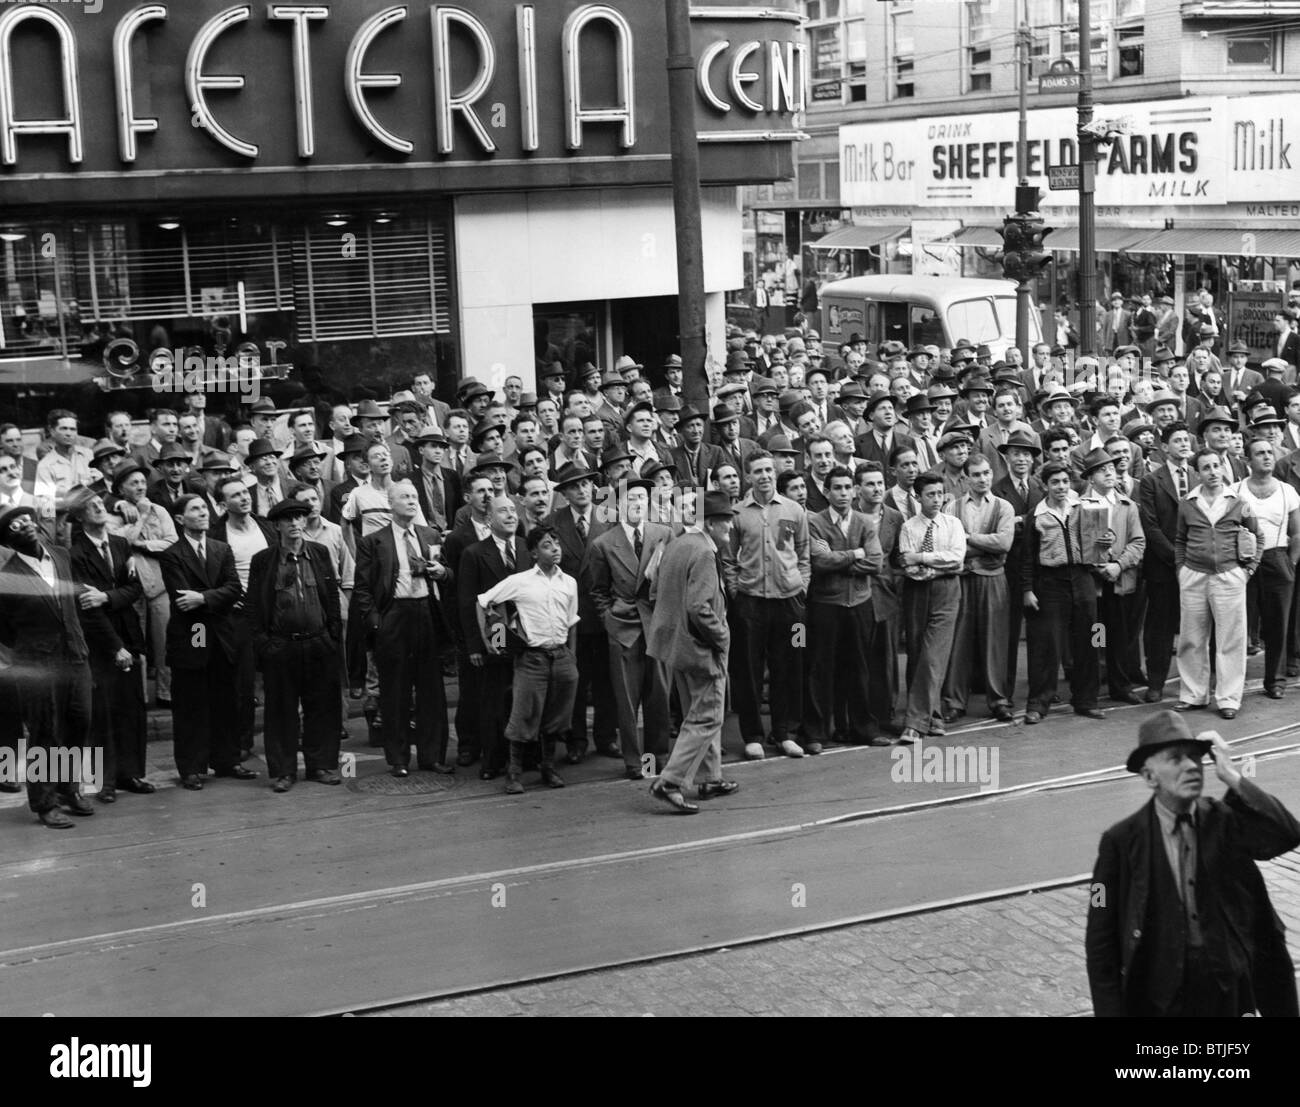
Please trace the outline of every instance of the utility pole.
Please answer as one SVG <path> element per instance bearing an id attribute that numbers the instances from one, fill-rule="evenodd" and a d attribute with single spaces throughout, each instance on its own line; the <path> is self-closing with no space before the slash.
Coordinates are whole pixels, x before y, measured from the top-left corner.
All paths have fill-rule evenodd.
<path id="1" fill-rule="evenodd" d="M 1027 88 L 1029 77 L 1029 29 L 1026 20 L 1019 19 L 1017 31 L 1018 111 L 1017 172 L 1017 215 L 1022 214 L 1022 201 L 1029 195 L 1027 173 Z M 1031 365 L 1029 316 L 1033 309 L 1028 272 L 1022 271 L 1017 286 L 1017 299 L 1015 343 L 1021 354 L 1023 366 Z M 1021 12 L 1021 5 L 1017 2 L 1017 11 Z"/>
<path id="2" fill-rule="evenodd" d="M 1094 183 L 1096 160 L 1096 141 L 1089 128 L 1093 118 L 1090 0 L 1078 0 L 1079 14 L 1079 86 L 1077 106 L 1078 122 L 1079 187 L 1078 192 L 1079 227 L 1078 239 L 1079 261 L 1079 355 L 1093 355 L 1095 343 L 1096 267 L 1095 235 Z"/>
<path id="3" fill-rule="evenodd" d="M 683 362 L 683 390 L 686 402 L 709 417 L 707 380 L 705 370 L 706 342 L 700 178 L 695 101 L 696 66 L 691 47 L 690 0 L 665 0 L 667 24 L 667 61 L 672 164 L 673 205 L 675 214 L 680 356 Z"/>

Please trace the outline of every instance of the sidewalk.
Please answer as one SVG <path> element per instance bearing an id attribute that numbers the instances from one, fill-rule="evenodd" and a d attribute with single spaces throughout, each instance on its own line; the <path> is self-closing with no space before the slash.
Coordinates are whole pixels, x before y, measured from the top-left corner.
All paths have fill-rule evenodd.
<path id="1" fill-rule="evenodd" d="M 393 1016 L 762 1016 L 1091 1016 L 1084 952 L 1087 886 L 1080 885 L 732 949 L 597 972 L 388 1011 Z M 1287 927 L 1292 958 L 1300 964 L 1300 858 L 1290 855 L 1261 865 L 1274 906 Z"/>

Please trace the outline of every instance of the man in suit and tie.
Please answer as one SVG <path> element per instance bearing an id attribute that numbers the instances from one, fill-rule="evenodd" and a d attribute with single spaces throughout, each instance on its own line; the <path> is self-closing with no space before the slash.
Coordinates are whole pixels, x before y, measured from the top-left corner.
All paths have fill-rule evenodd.
<path id="1" fill-rule="evenodd" d="M 1008 697 L 1014 693 L 1019 644 L 1024 620 L 1023 593 L 1017 583 L 1022 579 L 1026 521 L 1045 497 L 1045 490 L 1032 472 L 1043 452 L 1036 435 L 1027 430 L 1013 433 L 997 450 L 1002 457 L 1007 471 L 1005 476 L 993 483 L 993 494 L 1010 504 L 1015 514 L 1012 544 L 1006 558 L 1005 577 L 1013 585 L 1008 588 L 1007 665 L 1006 685 Z"/>
<path id="2" fill-rule="evenodd" d="M 911 437 L 897 429 L 897 408 L 893 398 L 888 392 L 878 391 L 869 396 L 864 414 L 869 422 L 868 430 L 856 440 L 855 455 L 865 460 L 875 461 L 885 467 L 889 466 L 890 454 L 896 445 L 913 446 Z"/>
<path id="3" fill-rule="evenodd" d="M 714 406 L 713 417 L 713 426 L 717 439 L 716 443 L 723 456 L 723 463 L 729 463 L 736 466 L 741 476 L 743 488 L 745 484 L 744 475 L 749 456 L 759 448 L 753 439 L 742 435 L 742 417 L 725 404 L 719 404 Z"/>
<path id="4" fill-rule="evenodd" d="M 81 590 L 77 600 L 86 625 L 94 687 L 92 713 L 95 733 L 104 736 L 104 782 L 97 796 L 101 802 L 115 803 L 117 788 L 142 795 L 156 791 L 144 778 L 146 770 L 146 722 L 144 664 L 145 644 L 141 621 L 135 607 L 144 594 L 127 539 L 107 533 L 108 514 L 100 495 L 82 491 L 69 505 L 69 516 L 80 525 L 72 539 L 70 552 L 73 575 Z"/>
<path id="5" fill-rule="evenodd" d="M 1223 395 L 1238 404 L 1265 381 L 1260 372 L 1246 367 L 1252 350 L 1244 341 L 1236 340 L 1228 348 L 1228 364 L 1222 368 L 1223 382 Z"/>
<path id="6" fill-rule="evenodd" d="M 1243 459 L 1232 454 L 1232 435 L 1239 430 L 1239 424 L 1226 407 L 1213 407 L 1208 410 L 1198 425 L 1198 432 L 1206 448 L 1214 450 L 1220 457 L 1225 485 L 1235 483 L 1249 475 L 1249 464 Z"/>
<path id="7" fill-rule="evenodd" d="M 179 431 L 178 417 L 176 411 L 167 407 L 160 407 L 149 410 L 150 428 L 150 438 L 148 442 L 132 451 L 132 457 L 146 472 L 152 471 L 162 451 L 164 446 L 176 443 Z"/>
<path id="8" fill-rule="evenodd" d="M 419 466 L 411 479 L 418 493 L 421 512 L 431 527 L 441 532 L 447 531 L 463 503 L 461 492 L 461 481 L 454 471 L 445 468 L 444 462 L 449 440 L 438 430 L 433 428 L 425 428 L 412 441 L 419 455 Z"/>
<path id="9" fill-rule="evenodd" d="M 13 458 L 18 469 L 21 489 L 29 495 L 34 494 L 37 460 L 25 454 L 22 430 L 17 425 L 10 423 L 0 426 L 0 452 Z"/>
<path id="10" fill-rule="evenodd" d="M 367 451 L 371 441 L 360 434 L 351 434 L 344 442 L 340 455 L 345 475 L 344 480 L 331 489 L 325 517 L 337 525 L 344 525 L 342 514 L 344 505 L 354 489 L 367 481 L 369 474 Z M 360 516 L 348 523 L 348 529 L 352 531 L 354 540 L 360 537 L 361 521 Z"/>
<path id="11" fill-rule="evenodd" d="M 1277 799 L 1262 790 L 1233 765 L 1230 747 L 1216 731 L 1193 736 L 1185 721 L 1172 711 L 1161 711 L 1144 720 L 1126 768 L 1140 775 L 1154 796 L 1140 811 L 1109 828 L 1101 839 L 1091 887 L 1106 892 L 1090 900 L 1086 931 L 1087 970 L 1096 1017 L 1238 1017 L 1255 1013 L 1295 1017 L 1298 1008 L 1294 968 L 1286 947 L 1284 927 L 1272 907 L 1255 861 L 1276 857 L 1300 846 L 1300 824 Z M 1213 756 L 1215 772 L 1228 790 L 1224 802 L 1202 796 L 1205 754 Z"/>
<path id="12" fill-rule="evenodd" d="M 1143 645 L 1148 688 L 1144 698 L 1147 703 L 1160 702 L 1170 669 L 1174 638 L 1178 631 L 1180 619 L 1180 598 L 1174 555 L 1179 505 L 1198 481 L 1189 463 L 1192 452 L 1192 434 L 1185 424 L 1176 422 L 1165 427 L 1162 433 L 1163 463 L 1155 467 L 1142 480 L 1138 489 L 1139 517 L 1146 540 L 1143 562 L 1143 574 L 1147 591 L 1147 608 L 1143 631 Z"/>
<path id="13" fill-rule="evenodd" d="M 578 690 L 574 706 L 572 727 L 566 742 L 566 760 L 573 764 L 581 760 L 588 747 L 587 704 L 589 697 L 593 707 L 592 736 L 597 753 L 622 760 L 623 754 L 616 739 L 616 712 L 609 671 L 610 660 L 608 639 L 592 595 L 588 554 L 591 543 L 614 524 L 607 509 L 596 510 L 593 497 L 595 474 L 572 465 L 558 473 L 555 488 L 565 500 L 565 506 L 555 509 L 548 521 L 559 535 L 563 554 L 560 569 L 578 582 L 580 620 L 577 637 Z"/>
<path id="14" fill-rule="evenodd" d="M 1132 341 L 1131 330 L 1131 314 L 1124 306 L 1124 296 L 1117 291 L 1111 294 L 1109 310 L 1102 315 L 1098 325 L 1098 338 L 1100 353 L 1110 356 L 1117 347 L 1129 345 Z"/>
<path id="15" fill-rule="evenodd" d="M 804 719 L 810 742 L 823 747 L 834 739 L 837 718 L 845 720 L 844 741 L 859 745 L 870 743 L 871 712 L 867 687 L 878 675 L 871 669 L 869 655 L 875 629 L 871 597 L 873 580 L 880 572 L 884 561 L 875 522 L 853 509 L 854 477 L 845 467 L 834 466 L 826 479 L 828 508 L 809 515 L 811 579 L 807 608 L 810 680 Z"/>
<path id="16" fill-rule="evenodd" d="M 418 767 L 443 774 L 455 771 L 447 762 L 447 707 L 439 658 L 444 646 L 436 609 L 438 582 L 450 583 L 451 571 L 441 562 L 441 533 L 418 523 L 418 493 L 409 481 L 393 482 L 388 491 L 392 522 L 361 539 L 358 545 L 350 619 L 356 619 L 373 637 L 374 657 L 378 672 L 386 764 L 395 778 L 408 776 L 412 741 L 416 745 Z"/>
<path id="17" fill-rule="evenodd" d="M 667 760 L 669 745 L 668 677 L 661 663 L 646 656 L 646 634 L 652 620 L 651 577 L 671 533 L 668 526 L 647 520 L 651 480 L 636 478 L 623 485 L 619 522 L 597 536 L 590 545 L 589 562 L 592 598 L 609 640 L 609 665 L 626 777 L 633 780 L 643 777 L 643 755 L 652 755 L 657 769 Z M 644 718 L 644 741 L 638 736 L 637 719 L 638 707 Z"/>
<path id="18" fill-rule="evenodd" d="M 681 399 L 675 395 L 657 395 L 654 400 L 655 413 L 657 417 L 657 426 L 652 440 L 666 458 L 671 458 L 671 452 L 682 444 L 678 428 L 680 413 L 683 407 Z"/>
<path id="19" fill-rule="evenodd" d="M 755 441 L 761 440 L 764 435 L 769 433 L 780 433 L 779 389 L 771 379 L 763 377 L 755 377 L 750 386 L 754 409 Z"/>
<path id="20" fill-rule="evenodd" d="M 493 780 L 505 772 L 509 751 L 504 733 L 510 715 L 513 674 L 513 652 L 521 645 L 505 626 L 495 623 L 488 632 L 502 635 L 493 645 L 504 648 L 489 650 L 479 619 L 478 599 L 507 577 L 533 566 L 533 557 L 518 534 L 518 513 L 514 501 L 505 494 L 494 495 L 489 482 L 485 491 L 482 475 L 475 475 L 471 484 L 471 509 L 486 495 L 489 506 L 489 534 L 465 547 L 460 555 L 457 585 L 457 607 L 468 664 L 477 671 L 473 690 L 480 696 L 477 717 L 472 720 L 479 749 L 468 752 L 481 756 L 480 780 Z M 460 749 L 459 764 L 467 751 Z M 467 695 L 462 685 L 461 698 Z"/>
<path id="21" fill-rule="evenodd" d="M 683 383 L 683 364 L 679 355 L 674 354 L 667 357 L 662 367 L 662 372 L 666 385 L 655 390 L 654 397 L 656 402 L 664 396 L 672 396 L 677 398 L 680 402 L 684 402 Z"/>
<path id="22" fill-rule="evenodd" d="M 1157 351 L 1163 347 L 1170 351 L 1175 349 L 1179 331 L 1179 322 L 1173 298 L 1164 294 L 1155 301 L 1156 319 L 1154 344 Z"/>
<path id="23" fill-rule="evenodd" d="M 867 670 L 871 677 L 868 686 L 868 714 L 865 727 L 867 744 L 877 746 L 890 745 L 886 732 L 896 734 L 900 731 L 893 720 L 898 691 L 898 630 L 901 608 L 901 589 L 896 558 L 898 538 L 905 517 L 887 501 L 884 470 L 875 462 L 866 462 L 858 475 L 860 509 L 872 527 L 882 552 L 882 565 L 879 575 L 873 579 L 869 598 L 872 614 L 872 628 L 867 653 Z"/>
<path id="24" fill-rule="evenodd" d="M 253 513 L 265 519 L 270 508 L 285 498 L 285 489 L 280 470 L 280 454 L 270 439 L 258 438 L 249 448 L 247 461 L 254 478 L 250 486 L 253 503 Z"/>
<path id="25" fill-rule="evenodd" d="M 257 774 L 241 765 L 234 690 L 238 642 L 230 613 L 243 594 L 230 547 L 208 536 L 209 510 L 201 497 L 189 494 L 175 503 L 173 517 L 181 537 L 158 558 L 170 605 L 166 659 L 172 674 L 172 710 L 174 755 L 183 788 L 200 791 L 209 766 L 215 775 L 243 780 L 255 779 Z"/>
<path id="26" fill-rule="evenodd" d="M 427 370 L 417 372 L 412 379 L 409 389 L 417 402 L 427 409 L 426 421 L 431 423 L 434 428 L 445 429 L 446 420 L 451 410 L 448 404 L 434 396 L 435 383 L 433 374 Z"/>
<path id="27" fill-rule="evenodd" d="M 708 489 L 709 484 L 709 474 L 726 460 L 720 448 L 705 441 L 706 420 L 704 415 L 690 407 L 684 407 L 680 413 L 677 429 L 682 445 L 671 451 L 671 462 L 677 470 L 681 482 L 685 485 Z"/>
<path id="28" fill-rule="evenodd" d="M 699 521 L 667 545 L 656 579 L 653 614 L 647 634 L 647 654 L 665 666 L 674 682 L 682 708 L 682 724 L 667 765 L 651 788 L 651 795 L 682 814 L 697 814 L 699 805 L 686 800 L 681 791 L 700 775 L 697 791 L 699 799 L 727 796 L 738 790 L 739 785 L 722 777 L 721 731 L 724 719 L 730 637 L 722 565 L 723 552 L 730 548 L 730 532 L 735 512 L 726 493 L 705 493 L 699 506 Z"/>
<path id="29" fill-rule="evenodd" d="M 92 682 L 87 641 L 77 611 L 76 586 L 67 550 L 40 542 L 34 508 L 19 505 L 0 510 L 0 546 L 7 547 L 8 556 L 0 566 L 0 644 L 12 651 L 13 665 L 8 677 L 18 688 L 18 700 L 32 750 L 85 750 L 91 742 Z M 93 815 L 94 809 L 81 793 L 81 780 L 35 781 L 27 780 L 28 807 L 50 829 L 65 829 L 73 825 L 59 807 L 78 817 Z M 86 762 L 78 757 L 75 768 L 81 769 Z"/>
<path id="30" fill-rule="evenodd" d="M 1291 328 L 1291 318 L 1286 310 L 1279 310 L 1273 316 L 1274 337 L 1273 344 L 1274 356 L 1283 360 L 1288 364 L 1291 382 L 1294 383 L 1296 367 L 1300 365 L 1300 335 Z"/>

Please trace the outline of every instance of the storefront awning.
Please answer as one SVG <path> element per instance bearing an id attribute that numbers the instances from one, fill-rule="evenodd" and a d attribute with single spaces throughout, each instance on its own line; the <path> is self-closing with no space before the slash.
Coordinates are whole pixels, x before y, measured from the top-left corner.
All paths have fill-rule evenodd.
<path id="1" fill-rule="evenodd" d="M 850 225 L 832 231 L 816 242 L 808 244 L 812 249 L 841 250 L 870 249 L 895 238 L 908 231 L 908 225 Z"/>
<path id="2" fill-rule="evenodd" d="M 1150 228 L 1117 228 L 1100 226 L 1095 228 L 1095 252 L 1127 252 L 1137 242 L 1153 233 Z M 1044 240 L 1046 248 L 1056 251 L 1078 251 L 1078 226 L 1056 227 Z"/>
<path id="3" fill-rule="evenodd" d="M 991 226 L 973 225 L 962 228 L 953 236 L 953 244 L 963 246 L 1001 248 L 1003 241 L 999 232 L 1000 228 Z"/>
<path id="4" fill-rule="evenodd" d="M 1131 252 L 1204 255 L 1230 255 L 1300 257 L 1300 231 L 1275 229 L 1245 230 L 1241 229 L 1189 226 L 1152 232 L 1129 248 Z"/>

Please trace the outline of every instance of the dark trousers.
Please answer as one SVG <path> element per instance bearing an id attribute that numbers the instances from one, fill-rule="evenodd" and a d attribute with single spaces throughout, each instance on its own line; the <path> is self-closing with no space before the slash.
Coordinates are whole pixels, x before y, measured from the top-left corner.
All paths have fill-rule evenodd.
<path id="1" fill-rule="evenodd" d="M 1004 688 L 1009 699 L 1014 697 L 1019 649 L 1025 615 L 1019 570 L 1012 575 L 1012 570 L 1008 567 L 1006 578 L 1008 582 L 1007 601 L 1006 672 Z"/>
<path id="2" fill-rule="evenodd" d="M 23 720 L 27 729 L 30 750 L 83 750 L 89 746 L 92 720 L 92 675 L 87 663 L 53 659 L 41 662 L 39 672 L 22 682 L 20 689 Z M 59 769 L 60 780 L 27 781 L 27 796 L 30 809 L 37 813 L 48 811 L 57 806 L 59 796 L 71 797 L 80 794 L 80 782 L 67 778 L 73 775 L 69 759 L 64 756 L 48 760 L 47 767 Z M 80 772 L 84 763 L 78 759 L 75 771 Z"/>
<path id="3" fill-rule="evenodd" d="M 825 744 L 832 739 L 836 716 L 842 717 L 847 725 L 845 732 L 848 741 L 861 745 L 869 739 L 868 725 L 870 718 L 867 689 L 873 674 L 869 666 L 868 652 L 874 627 L 873 611 L 869 601 L 852 607 L 811 602 L 807 606 L 807 636 L 809 655 L 809 695 L 805 705 L 805 727 L 809 741 Z"/>
<path id="4" fill-rule="evenodd" d="M 556 735 L 563 732 L 572 716 L 573 702 L 578 683 L 578 674 L 573 653 L 564 645 L 551 650 L 526 647 L 515 659 L 513 670 L 511 711 L 504 735 L 512 746 L 544 740 L 544 756 L 549 760 Z"/>
<path id="5" fill-rule="evenodd" d="M 349 619 L 347 623 L 346 642 L 345 649 L 349 689 L 361 689 L 365 687 L 366 681 L 368 656 L 366 627 L 361 619 Z"/>
<path id="6" fill-rule="evenodd" d="M 481 752 L 480 731 L 480 714 L 483 703 L 483 682 L 484 668 L 473 666 L 463 645 L 458 645 L 456 655 L 459 698 L 454 720 L 457 737 L 458 756 L 468 761 L 479 757 Z"/>
<path id="7" fill-rule="evenodd" d="M 216 646 L 209 649 L 206 667 L 196 669 L 172 668 L 173 688 L 172 709 L 174 758 L 180 776 L 205 775 L 208 770 L 223 771 L 238 765 L 241 747 L 237 727 L 237 708 L 233 692 L 236 673 L 235 664 Z"/>
<path id="8" fill-rule="evenodd" d="M 109 788 L 145 775 L 147 734 L 143 657 L 135 656 L 131 670 L 122 671 L 111 665 L 96 665 L 93 670 L 92 732 L 102 740 L 104 752 L 104 783 Z"/>
<path id="9" fill-rule="evenodd" d="M 871 678 L 868 688 L 868 718 L 866 731 L 868 738 L 881 737 L 886 727 L 892 726 L 895 707 L 898 696 L 898 633 L 899 615 L 888 620 L 874 623 L 867 649 L 867 665 Z"/>
<path id="10" fill-rule="evenodd" d="M 904 587 L 904 610 L 907 624 L 908 646 L 907 674 L 908 688 L 906 716 L 904 726 L 925 735 L 935 728 L 942 729 L 941 702 L 942 687 L 950 659 L 953 637 L 961 601 L 961 581 L 956 576 L 935 578 L 925 581 L 907 580 Z"/>
<path id="11" fill-rule="evenodd" d="M 1259 611 L 1259 632 L 1263 641 L 1265 654 L 1264 685 L 1266 691 L 1273 688 L 1285 688 L 1286 640 L 1287 623 L 1295 589 L 1293 580 L 1288 580 L 1266 567 L 1256 572 L 1248 581 L 1247 590 L 1248 603 L 1253 597 Z"/>
<path id="12" fill-rule="evenodd" d="M 651 753 L 658 760 L 666 759 L 669 751 L 669 717 L 667 672 L 661 662 L 647 656 L 644 634 L 640 634 L 632 645 L 623 645 L 613 637 L 609 637 L 609 666 L 613 696 L 615 702 L 621 749 L 626 767 L 641 768 L 641 753 Z M 644 721 L 644 737 L 639 736 L 637 721 L 639 707 Z"/>
<path id="13" fill-rule="evenodd" d="M 594 633 L 583 633 L 581 626 L 577 635 L 575 655 L 578 673 L 578 682 L 571 720 L 572 748 L 585 750 L 588 744 L 587 705 L 590 700 L 593 707 L 591 736 L 597 748 L 615 745 L 617 724 L 614 697 L 610 679 L 609 641 L 603 629 Z"/>
<path id="14" fill-rule="evenodd" d="M 739 714 L 742 736 L 746 743 L 763 740 L 763 730 L 760 712 L 764 672 L 768 678 L 771 740 L 776 745 L 791 737 L 799 727 L 802 696 L 802 659 L 805 633 L 795 646 L 796 624 L 803 624 L 805 617 L 804 605 L 796 598 L 766 598 L 740 594 L 734 600 L 738 618 L 745 623 L 744 664 L 738 671 L 742 682 L 733 689 L 734 705 Z"/>
<path id="15" fill-rule="evenodd" d="M 18 683 L 8 672 L 0 671 L 0 748 L 8 748 L 16 753 L 19 741 L 23 735 L 20 687 Z"/>
<path id="16" fill-rule="evenodd" d="M 1008 707 L 1011 702 L 1011 687 L 1005 680 L 1007 665 L 1005 655 L 1007 640 L 1006 624 L 1008 584 L 1004 574 L 993 576 L 971 574 L 961 577 L 961 602 L 957 617 L 948 669 L 943 685 L 942 700 L 945 711 L 965 712 L 973 684 L 982 682 L 990 714 L 998 707 Z"/>
<path id="17" fill-rule="evenodd" d="M 255 730 L 256 693 L 256 678 L 257 666 L 253 648 L 252 631 L 245 608 L 241 606 L 233 611 L 231 621 L 238 650 L 235 665 L 235 694 L 238 743 L 242 752 L 253 749 Z"/>
<path id="18" fill-rule="evenodd" d="M 1148 687 L 1160 692 L 1169 677 L 1172 661 L 1174 639 L 1178 631 L 1180 620 L 1180 600 L 1178 584 L 1175 579 L 1148 579 L 1146 588 L 1147 604 L 1146 616 L 1143 628 L 1143 648 Z"/>
<path id="19" fill-rule="evenodd" d="M 1105 636 L 1104 656 L 1106 661 L 1108 694 L 1113 698 L 1131 693 L 1135 682 L 1130 667 L 1130 639 L 1133 628 L 1129 624 L 1131 596 L 1117 594 L 1113 583 L 1101 582 L 1097 603 L 1098 617 L 1104 628 Z"/>
<path id="20" fill-rule="evenodd" d="M 380 686 L 380 707 L 384 721 L 384 745 L 386 761 L 390 766 L 408 767 L 410 759 L 410 745 L 415 742 L 418 767 L 430 770 L 435 763 L 445 763 L 448 738 L 446 697 L 431 610 L 427 599 L 398 599 L 391 602 L 374 636 L 374 651 Z"/>
<path id="21" fill-rule="evenodd" d="M 1126 614 L 1128 633 L 1126 666 L 1128 675 L 1137 684 L 1147 683 L 1144 679 L 1140 628 L 1144 627 L 1145 623 L 1147 604 L 1145 583 L 1139 578 L 1135 591 L 1123 597 Z"/>
<path id="22" fill-rule="evenodd" d="M 1099 690 L 1099 670 L 1093 636 L 1097 618 L 1096 585 L 1090 571 L 1082 566 L 1041 569 L 1036 582 L 1035 591 L 1039 608 L 1037 612 L 1026 612 L 1029 673 L 1028 710 L 1046 714 L 1056 693 L 1059 671 L 1068 646 L 1072 660 L 1070 681 L 1073 707 L 1077 710 L 1095 709 Z"/>
<path id="23" fill-rule="evenodd" d="M 307 773 L 337 769 L 339 760 L 341 713 L 338 648 L 324 632 L 313 638 L 296 640 L 273 637 L 261 661 L 265 701 L 264 714 L 264 746 L 269 775 L 273 780 L 283 777 L 296 778 L 301 715 L 301 744 Z"/>

